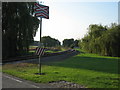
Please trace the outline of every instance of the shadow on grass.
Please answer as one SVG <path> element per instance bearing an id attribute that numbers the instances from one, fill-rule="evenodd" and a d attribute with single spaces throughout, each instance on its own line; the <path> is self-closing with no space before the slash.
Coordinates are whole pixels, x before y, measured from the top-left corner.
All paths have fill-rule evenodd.
<path id="1" fill-rule="evenodd" d="M 100 72 L 112 73 L 113 74 L 118 74 L 118 59 L 106 58 L 91 57 L 77 56 L 70 58 L 65 60 L 61 62 L 49 63 L 44 63 L 45 65 L 56 66 L 62 67 L 73 68 L 83 69 L 92 70 Z"/>

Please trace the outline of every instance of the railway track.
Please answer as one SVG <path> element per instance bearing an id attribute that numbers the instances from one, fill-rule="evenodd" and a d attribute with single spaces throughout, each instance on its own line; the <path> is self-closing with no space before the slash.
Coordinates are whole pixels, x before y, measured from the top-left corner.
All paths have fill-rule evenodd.
<path id="1" fill-rule="evenodd" d="M 14 58 L 4 59 L 2 61 L 3 64 L 9 62 L 19 61 L 24 60 L 35 59 L 40 57 L 34 54 L 33 55 L 19 56 Z M 78 52 L 80 51 L 72 50 L 66 50 L 66 51 L 54 53 L 46 53 L 41 57 L 48 57 L 53 56 L 60 55 L 73 52 Z"/>

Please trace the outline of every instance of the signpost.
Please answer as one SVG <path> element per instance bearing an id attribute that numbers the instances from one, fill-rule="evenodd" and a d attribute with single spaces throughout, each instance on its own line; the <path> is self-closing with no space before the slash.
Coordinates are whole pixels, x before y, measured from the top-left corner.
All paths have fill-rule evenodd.
<path id="1" fill-rule="evenodd" d="M 42 18 L 40 16 L 40 42 L 39 46 L 41 49 L 41 35 L 42 31 L 41 33 L 42 29 Z M 41 60 L 41 55 L 39 55 L 39 74 L 41 75 L 42 74 L 41 71 L 41 65 L 40 58 Z"/>
<path id="2" fill-rule="evenodd" d="M 40 42 L 39 46 L 41 49 L 41 41 L 42 27 L 42 18 L 50 19 L 49 18 L 49 7 L 38 3 L 35 3 L 34 9 L 35 11 L 35 15 L 36 17 L 40 17 Z M 42 75 L 41 70 L 41 55 L 39 55 L 39 66 L 38 64 L 39 68 L 39 73 L 37 74 Z"/>

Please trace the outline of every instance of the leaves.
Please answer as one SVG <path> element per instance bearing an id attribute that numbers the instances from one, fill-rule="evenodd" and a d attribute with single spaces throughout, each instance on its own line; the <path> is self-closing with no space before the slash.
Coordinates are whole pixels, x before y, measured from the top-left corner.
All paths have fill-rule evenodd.
<path id="1" fill-rule="evenodd" d="M 96 53 L 102 55 L 115 56 L 119 57 L 117 56 L 120 56 L 119 49 L 120 51 L 120 46 L 119 41 L 120 43 L 120 36 L 119 38 L 120 34 L 120 25 L 118 25 L 114 23 L 113 25 L 112 23 L 110 27 L 99 25 L 94 24 L 96 25 L 90 25 L 89 28 L 88 34 L 83 38 L 82 39 L 80 45 L 81 48 L 87 51 L 92 53 Z"/>
<path id="2" fill-rule="evenodd" d="M 3 20 L 2 28 L 3 26 L 2 31 L 3 36 L 2 34 L 3 48 L 3 58 L 14 57 L 18 55 L 20 55 L 24 54 L 28 52 L 28 48 L 30 43 L 33 42 L 33 37 L 35 36 L 37 29 L 39 26 L 39 20 L 35 17 L 33 17 L 33 10 L 34 10 L 33 8 L 34 2 L 3 2 L 2 5 L 2 22 Z"/>
<path id="3" fill-rule="evenodd" d="M 42 37 L 41 41 L 44 45 L 46 47 L 53 47 L 60 46 L 60 41 L 54 38 L 52 38 L 49 36 L 45 36 L 43 37 Z"/>

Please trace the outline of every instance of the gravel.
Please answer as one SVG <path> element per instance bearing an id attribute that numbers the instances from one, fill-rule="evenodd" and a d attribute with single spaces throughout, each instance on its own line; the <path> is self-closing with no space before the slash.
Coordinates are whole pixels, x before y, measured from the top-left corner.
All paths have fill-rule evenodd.
<path id="1" fill-rule="evenodd" d="M 57 86 L 59 88 L 86 88 L 84 86 L 74 83 L 62 80 L 58 81 L 53 81 L 49 82 L 49 84 Z"/>

